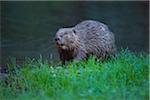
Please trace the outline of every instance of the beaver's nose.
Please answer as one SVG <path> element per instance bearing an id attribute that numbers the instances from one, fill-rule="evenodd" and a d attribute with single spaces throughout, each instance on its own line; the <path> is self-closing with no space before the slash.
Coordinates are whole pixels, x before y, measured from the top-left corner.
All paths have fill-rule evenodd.
<path id="1" fill-rule="evenodd" d="M 59 38 L 55 38 L 55 41 L 59 41 L 61 39 Z"/>

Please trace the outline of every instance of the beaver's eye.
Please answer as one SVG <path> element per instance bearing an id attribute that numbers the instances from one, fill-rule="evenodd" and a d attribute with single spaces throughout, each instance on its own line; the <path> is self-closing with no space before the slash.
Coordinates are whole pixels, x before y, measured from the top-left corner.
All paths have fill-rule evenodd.
<path id="1" fill-rule="evenodd" d="M 76 35 L 76 32 L 73 28 L 73 31 Z"/>

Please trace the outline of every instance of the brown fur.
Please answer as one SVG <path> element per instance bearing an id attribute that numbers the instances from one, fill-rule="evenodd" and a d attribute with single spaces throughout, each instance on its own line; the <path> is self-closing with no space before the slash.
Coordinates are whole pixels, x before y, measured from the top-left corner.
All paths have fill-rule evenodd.
<path id="1" fill-rule="evenodd" d="M 91 55 L 95 55 L 98 59 L 103 59 L 110 56 L 115 54 L 116 50 L 114 35 L 108 28 L 106 25 L 97 21 L 90 20 L 86 20 L 78 24 L 74 27 L 68 28 L 62 28 L 58 30 L 55 37 L 56 43 L 60 57 L 61 61 L 64 63 L 66 62 L 64 61 L 77 60 L 82 60 L 87 58 Z"/>

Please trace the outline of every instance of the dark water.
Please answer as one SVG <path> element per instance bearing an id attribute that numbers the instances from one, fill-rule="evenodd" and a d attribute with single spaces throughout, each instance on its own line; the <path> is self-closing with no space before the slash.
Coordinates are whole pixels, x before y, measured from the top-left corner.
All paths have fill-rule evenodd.
<path id="1" fill-rule="evenodd" d="M 40 55 L 47 59 L 52 60 L 58 60 L 58 55 L 54 43 L 54 36 L 57 30 L 61 27 L 69 27 L 74 25 L 84 20 L 89 19 L 97 20 L 103 22 L 108 25 L 111 30 L 115 33 L 117 47 L 119 48 L 121 47 L 126 48 L 127 46 L 130 50 L 138 52 L 144 51 L 148 52 L 149 21 L 148 10 L 148 2 L 109 2 L 70 2 L 18 2 L 13 1 L 13 2 L 1 2 L 1 45 L 0 43 L 1 51 L 1 55 L 0 64 L 4 66 L 8 61 L 9 57 L 13 57 L 17 58 L 17 61 L 22 61 L 26 57 L 36 58 Z"/>

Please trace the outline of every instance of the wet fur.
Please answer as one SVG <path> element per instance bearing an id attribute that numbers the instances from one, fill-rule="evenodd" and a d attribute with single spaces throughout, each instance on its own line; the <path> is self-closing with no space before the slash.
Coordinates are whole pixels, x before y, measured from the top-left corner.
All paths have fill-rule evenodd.
<path id="1" fill-rule="evenodd" d="M 61 61 L 64 63 L 66 62 L 64 61 L 77 60 L 82 60 L 87 59 L 90 55 L 94 55 L 99 59 L 103 59 L 115 54 L 116 50 L 114 35 L 108 28 L 105 24 L 104 24 L 97 21 L 87 20 L 78 24 L 74 27 L 70 28 L 63 28 L 59 30 L 56 34 L 56 36 L 63 35 L 65 36 L 62 38 L 61 38 L 64 44 L 64 48 L 62 47 L 58 47 L 58 51 L 60 56 Z M 64 34 L 64 33 L 68 33 L 66 37 Z"/>

